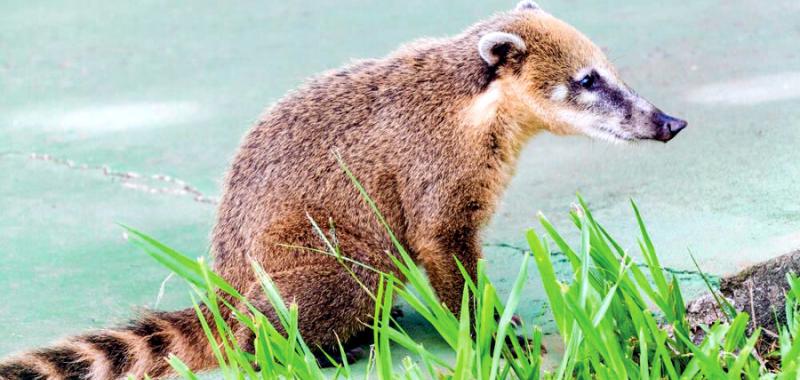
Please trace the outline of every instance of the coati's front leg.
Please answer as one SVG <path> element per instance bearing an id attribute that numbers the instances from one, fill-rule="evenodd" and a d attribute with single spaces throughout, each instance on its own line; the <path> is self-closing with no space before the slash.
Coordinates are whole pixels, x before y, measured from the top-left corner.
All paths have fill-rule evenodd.
<path id="1" fill-rule="evenodd" d="M 345 349 L 346 360 L 353 361 L 359 358 L 358 347 L 372 338 L 372 333 L 362 334 L 371 324 L 375 307 L 374 301 L 362 285 L 374 293 L 379 285 L 380 277 L 378 273 L 360 266 L 344 264 L 333 257 L 315 251 L 321 249 L 319 236 L 309 227 L 305 213 L 299 213 L 285 218 L 282 225 L 274 226 L 263 234 L 249 252 L 265 268 L 286 305 L 293 303 L 297 305 L 299 330 L 305 342 L 318 356 L 321 365 L 331 365 L 323 351 L 340 360 L 338 345 L 342 344 Z M 374 259 L 372 252 L 380 252 L 343 223 L 337 226 L 336 237 L 344 256 L 371 266 L 379 266 L 379 261 Z M 258 283 L 252 283 L 244 292 L 245 297 L 281 331 L 280 324 L 275 310 Z M 249 352 L 254 352 L 254 332 L 244 325 L 240 325 L 236 334 L 238 342 Z M 247 307 L 239 306 L 239 310 L 247 311 Z"/>
<path id="2" fill-rule="evenodd" d="M 470 173 L 460 178 L 449 178 L 448 174 L 434 175 L 428 179 L 432 184 L 416 186 L 410 188 L 438 189 L 425 194 L 405 197 L 409 200 L 404 209 L 418 211 L 413 217 L 415 223 L 410 226 L 408 236 L 411 247 L 428 274 L 428 278 L 440 301 L 457 316 L 461 306 L 466 277 L 459 268 L 459 263 L 465 270 L 470 279 L 474 282 L 477 276 L 477 265 L 482 256 L 482 252 L 479 231 L 491 215 L 491 206 L 493 195 L 486 192 L 487 185 L 475 180 L 479 175 Z M 452 183 L 438 183 L 436 179 L 447 178 Z M 420 211 L 419 203 L 426 205 Z M 418 203 L 410 200 L 421 199 Z"/>
<path id="3" fill-rule="evenodd" d="M 464 226 L 455 230 L 436 232 L 432 230 L 432 235 L 428 236 L 424 244 L 417 248 L 417 254 L 427 273 L 431 284 L 440 300 L 449 310 L 458 315 L 462 301 L 462 296 L 465 284 L 465 278 L 458 265 L 459 262 L 473 281 L 477 278 L 477 263 L 481 256 L 481 250 L 476 228 Z"/>
<path id="4" fill-rule="evenodd" d="M 477 272 L 477 263 L 481 256 L 480 243 L 475 230 L 466 231 L 462 230 L 459 234 L 447 235 L 440 235 L 439 243 L 432 244 L 418 253 L 428 274 L 430 282 L 441 302 L 458 317 L 462 303 L 464 287 L 466 283 L 464 276 L 458 266 L 456 259 L 460 262 L 472 280 L 476 282 Z M 508 335 L 505 339 L 505 343 L 513 355 L 511 339 L 516 340 L 525 352 L 530 350 L 530 340 L 523 336 Z M 515 327 L 521 324 L 521 318 L 515 314 L 512 319 L 512 323 Z M 547 352 L 543 345 L 542 351 Z"/>

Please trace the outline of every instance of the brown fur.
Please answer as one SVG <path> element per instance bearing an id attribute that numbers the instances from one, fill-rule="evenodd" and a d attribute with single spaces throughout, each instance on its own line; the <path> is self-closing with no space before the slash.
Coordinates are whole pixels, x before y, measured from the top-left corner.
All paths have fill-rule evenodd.
<path id="1" fill-rule="evenodd" d="M 255 288 L 248 296 L 262 298 L 246 262 L 256 260 L 272 277 L 285 298 L 299 305 L 301 331 L 309 344 L 328 348 L 336 343 L 334 331 L 343 341 L 362 329 L 375 308 L 371 298 L 332 257 L 286 246 L 324 248 L 321 239 L 312 231 L 309 216 L 323 226 L 331 219 L 336 224 L 335 233 L 346 256 L 384 271 L 395 272 L 385 252 L 394 250 L 386 234 L 334 158 L 337 151 L 376 203 L 401 243 L 426 270 L 439 297 L 453 311 L 458 312 L 464 281 L 456 263 L 457 258 L 473 276 L 482 251 L 478 233 L 489 219 L 512 173 L 522 145 L 537 131 L 548 128 L 559 133 L 569 133 L 565 126 L 545 119 L 546 112 L 531 112 L 531 102 L 544 103 L 551 87 L 602 53 L 572 28 L 542 12 L 516 11 L 480 23 L 452 39 L 416 41 L 384 59 L 362 61 L 320 76 L 278 102 L 247 135 L 229 173 L 213 236 L 216 270 L 240 289 Z M 490 68 L 476 53 L 477 40 L 488 31 L 506 31 L 521 35 L 530 47 L 526 53 L 510 53 L 506 64 Z M 362 281 L 374 289 L 379 281 L 375 273 L 354 267 Z"/>
<path id="2" fill-rule="evenodd" d="M 500 14 L 452 38 L 414 42 L 383 59 L 361 61 L 317 77 L 270 108 L 244 140 L 228 174 L 212 242 L 216 270 L 269 316 L 274 314 L 255 282 L 249 262 L 254 259 L 270 274 L 285 300 L 299 304 L 300 329 L 309 346 L 329 347 L 362 331 L 374 309 L 373 301 L 334 258 L 294 247 L 324 248 L 320 238 L 312 231 L 309 216 L 323 226 L 334 221 L 336 238 L 346 256 L 383 271 L 395 272 L 385 252 L 394 250 L 384 230 L 333 157 L 337 151 L 379 206 L 398 239 L 427 271 L 438 296 L 451 311 L 458 312 L 464 281 L 456 265 L 457 258 L 473 276 L 482 251 L 478 233 L 489 219 L 512 174 L 522 145 L 536 132 L 547 129 L 557 133 L 573 133 L 570 127 L 552 118 L 548 107 L 550 91 L 582 66 L 605 59 L 596 47 L 572 28 L 541 11 L 526 9 Z M 92 343 L 82 336 L 63 346 L 30 354 L 0 366 L 0 373 L 13 378 L 20 370 L 19 363 L 34 363 L 41 373 L 68 375 L 79 370 L 94 374 L 93 378 L 111 378 L 126 373 L 158 376 L 169 372 L 163 357 L 174 352 L 195 370 L 213 366 L 213 357 L 191 310 L 151 315 L 125 329 L 96 333 Z M 527 51 L 507 50 L 498 66 L 488 66 L 475 49 L 482 35 L 496 30 L 518 34 L 527 44 Z M 366 286 L 375 290 L 379 280 L 375 273 L 354 265 L 352 269 Z M 246 340 L 253 337 L 243 328 L 239 335 Z M 127 360 L 114 363 L 122 355 Z"/>

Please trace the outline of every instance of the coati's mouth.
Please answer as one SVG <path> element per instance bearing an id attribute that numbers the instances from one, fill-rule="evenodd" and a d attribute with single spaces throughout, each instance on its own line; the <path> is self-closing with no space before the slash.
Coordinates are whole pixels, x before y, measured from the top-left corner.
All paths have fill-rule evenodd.
<path id="1" fill-rule="evenodd" d="M 644 138 L 639 137 L 633 135 L 629 133 L 621 133 L 611 128 L 604 126 L 599 126 L 595 128 L 603 134 L 608 136 L 607 139 L 618 142 L 633 142 Z"/>

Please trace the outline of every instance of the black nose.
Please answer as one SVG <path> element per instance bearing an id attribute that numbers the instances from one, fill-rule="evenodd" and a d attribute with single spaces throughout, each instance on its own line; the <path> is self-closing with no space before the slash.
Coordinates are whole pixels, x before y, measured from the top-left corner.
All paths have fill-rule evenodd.
<path id="1" fill-rule="evenodd" d="M 682 130 L 687 127 L 688 123 L 686 121 L 673 117 L 662 112 L 657 112 L 654 116 L 654 121 L 659 129 L 657 133 L 657 139 L 661 141 L 666 142 L 670 140 L 678 134 Z"/>

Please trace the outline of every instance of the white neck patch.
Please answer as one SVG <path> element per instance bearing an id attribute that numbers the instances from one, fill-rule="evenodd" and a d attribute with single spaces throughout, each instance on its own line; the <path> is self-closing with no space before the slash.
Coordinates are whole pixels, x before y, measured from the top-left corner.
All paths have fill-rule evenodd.
<path id="1" fill-rule="evenodd" d="M 473 125 L 480 125 L 489 121 L 495 117 L 497 112 L 497 108 L 502 97 L 502 91 L 497 81 L 496 81 L 490 85 L 486 91 L 476 97 L 468 107 L 466 111 L 466 118 L 469 123 Z"/>

